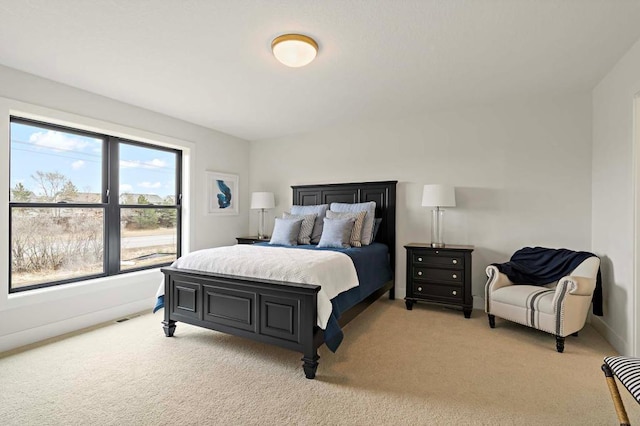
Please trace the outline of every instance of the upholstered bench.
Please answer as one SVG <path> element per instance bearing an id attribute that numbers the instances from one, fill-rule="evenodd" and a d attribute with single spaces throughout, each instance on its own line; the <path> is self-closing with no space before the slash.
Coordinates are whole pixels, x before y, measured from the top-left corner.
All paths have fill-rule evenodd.
<path id="1" fill-rule="evenodd" d="M 627 414 L 615 382 L 614 376 L 617 378 L 635 399 L 640 404 L 640 358 L 620 356 L 612 356 L 605 358 L 602 366 L 616 411 L 621 426 L 630 424 Z"/>

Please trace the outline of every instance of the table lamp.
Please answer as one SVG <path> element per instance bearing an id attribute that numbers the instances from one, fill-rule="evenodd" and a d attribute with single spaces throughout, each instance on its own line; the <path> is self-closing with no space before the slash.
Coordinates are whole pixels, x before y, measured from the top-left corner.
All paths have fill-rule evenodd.
<path id="1" fill-rule="evenodd" d="M 258 239 L 268 239 L 269 237 L 265 235 L 265 210 L 274 208 L 275 206 L 274 194 L 271 192 L 253 192 L 251 199 L 251 209 L 259 209 L 260 211 L 258 234 Z"/>
<path id="2" fill-rule="evenodd" d="M 441 207 L 456 207 L 455 196 L 455 190 L 453 186 L 437 184 L 424 185 L 422 201 L 422 206 L 429 207 L 436 207 L 432 212 L 431 237 L 431 247 L 446 247 L 443 239 L 444 225 L 444 211 Z"/>

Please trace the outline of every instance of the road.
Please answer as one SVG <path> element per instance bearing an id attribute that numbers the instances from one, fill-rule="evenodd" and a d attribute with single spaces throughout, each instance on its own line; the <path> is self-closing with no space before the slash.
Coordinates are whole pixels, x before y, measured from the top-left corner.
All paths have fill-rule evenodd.
<path id="1" fill-rule="evenodd" d="M 156 235 L 144 236 L 128 237 L 122 238 L 121 247 L 124 248 L 132 248 L 147 247 L 163 245 L 174 244 L 176 243 L 176 234 L 170 234 L 168 235 Z"/>

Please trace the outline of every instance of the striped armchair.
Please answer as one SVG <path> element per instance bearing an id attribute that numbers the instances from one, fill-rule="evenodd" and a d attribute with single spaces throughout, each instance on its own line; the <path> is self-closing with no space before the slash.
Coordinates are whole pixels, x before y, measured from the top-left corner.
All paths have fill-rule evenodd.
<path id="1" fill-rule="evenodd" d="M 556 348 L 559 353 L 564 351 L 565 337 L 571 334 L 576 334 L 585 324 L 596 284 L 596 279 L 600 264 L 600 258 L 593 256 L 584 260 L 568 275 L 555 282 L 543 286 L 527 285 L 514 285 L 505 274 L 501 273 L 496 266 L 491 265 L 486 268 L 488 279 L 485 289 L 485 310 L 488 315 L 490 328 L 495 328 L 495 316 L 525 325 L 555 335 L 556 339 Z"/>

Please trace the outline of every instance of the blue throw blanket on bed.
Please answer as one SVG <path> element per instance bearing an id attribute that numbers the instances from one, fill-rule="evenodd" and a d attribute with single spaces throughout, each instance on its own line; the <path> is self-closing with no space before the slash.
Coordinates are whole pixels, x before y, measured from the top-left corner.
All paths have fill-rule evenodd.
<path id="1" fill-rule="evenodd" d="M 161 295 L 157 297 L 156 303 L 153 309 L 153 313 L 154 313 L 160 309 L 162 309 L 164 306 L 164 295 Z"/>
<path id="2" fill-rule="evenodd" d="M 506 275 L 514 284 L 537 285 L 543 285 L 558 280 L 564 276 L 568 275 L 581 263 L 586 259 L 597 255 L 588 252 L 563 249 L 555 249 L 540 247 L 525 247 L 515 252 L 508 262 L 500 264 L 494 263 L 498 270 Z M 602 283 L 600 268 L 597 274 L 596 285 L 593 296 L 593 315 L 603 316 Z"/>

